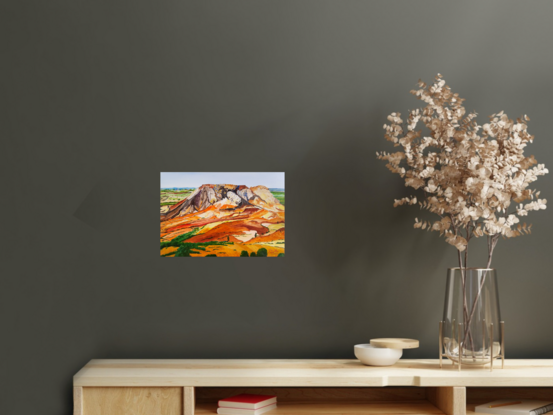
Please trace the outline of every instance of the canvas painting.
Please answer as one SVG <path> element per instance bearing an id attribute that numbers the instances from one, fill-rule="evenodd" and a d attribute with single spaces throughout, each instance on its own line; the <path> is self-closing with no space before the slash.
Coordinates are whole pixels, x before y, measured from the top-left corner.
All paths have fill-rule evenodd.
<path id="1" fill-rule="evenodd" d="M 246 173 L 162 172 L 160 176 L 160 256 L 166 257 L 284 257 L 285 213 L 285 181 L 283 172 Z"/>

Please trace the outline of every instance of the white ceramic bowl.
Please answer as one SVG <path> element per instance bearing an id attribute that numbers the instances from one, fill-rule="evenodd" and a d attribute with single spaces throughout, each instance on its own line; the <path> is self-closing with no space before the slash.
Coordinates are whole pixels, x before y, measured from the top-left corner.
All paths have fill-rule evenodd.
<path id="1" fill-rule="evenodd" d="M 361 344 L 353 346 L 355 355 L 363 364 L 373 366 L 390 366 L 396 363 L 402 355 L 403 351 L 402 349 L 378 348 L 368 344 Z"/>

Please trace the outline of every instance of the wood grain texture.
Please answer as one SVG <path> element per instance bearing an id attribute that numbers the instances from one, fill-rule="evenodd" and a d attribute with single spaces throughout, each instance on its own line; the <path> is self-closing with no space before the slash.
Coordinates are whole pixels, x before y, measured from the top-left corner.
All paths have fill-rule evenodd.
<path id="1" fill-rule="evenodd" d="M 183 390 L 183 411 L 184 415 L 194 415 L 195 413 L 195 404 L 196 400 L 195 393 L 195 388 L 193 387 L 184 387 Z"/>
<path id="2" fill-rule="evenodd" d="M 401 360 L 392 367 L 366 367 L 356 360 L 92 360 L 74 376 L 74 386 L 160 386 L 265 387 L 302 387 L 311 386 L 322 387 L 413 386 L 504 386 L 513 387 L 529 386 L 536 387 L 553 386 L 553 360 L 506 360 L 504 369 L 497 368 L 491 373 L 487 369 L 465 367 L 459 373 L 453 365 L 444 365 L 443 369 L 439 369 L 439 360 Z"/>
<path id="3" fill-rule="evenodd" d="M 92 387 L 88 388 L 83 388 L 83 415 L 183 415 L 183 389 L 179 387 L 160 387 L 138 388 L 116 387 Z"/>
<path id="4" fill-rule="evenodd" d="M 319 415 L 354 414 L 402 414 L 431 415 L 439 415 L 443 413 L 440 410 L 428 402 L 408 403 L 398 403 L 394 402 L 384 403 L 308 403 L 304 404 L 300 403 L 277 403 L 277 408 L 267 413 L 273 415 L 286 415 L 315 414 Z M 196 411 L 196 415 L 216 414 L 217 404 L 197 404 Z"/>
<path id="5" fill-rule="evenodd" d="M 428 400 L 438 408 L 446 415 L 465 415 L 466 411 L 466 389 L 463 387 L 431 387 L 426 389 Z"/>
<path id="6" fill-rule="evenodd" d="M 385 348 L 400 349 L 410 349 L 419 347 L 419 340 L 414 339 L 394 338 L 380 338 L 378 339 L 371 339 L 370 344 L 375 347 Z"/>
<path id="7" fill-rule="evenodd" d="M 409 402 L 426 400 L 425 388 L 405 388 L 399 387 L 377 388 L 328 388 L 324 387 L 314 388 L 297 387 L 295 388 L 238 388 L 234 387 L 228 388 L 223 388 L 201 387 L 196 389 L 196 399 L 197 403 L 217 403 L 218 400 L 243 393 L 272 395 L 276 395 L 278 403 L 332 402 L 372 402 L 379 401 L 383 402 L 390 401 L 398 401 Z"/>
<path id="8" fill-rule="evenodd" d="M 74 412 L 73 410 L 74 415 L 83 415 L 83 388 L 81 387 L 75 387 L 73 388 L 73 392 Z"/>

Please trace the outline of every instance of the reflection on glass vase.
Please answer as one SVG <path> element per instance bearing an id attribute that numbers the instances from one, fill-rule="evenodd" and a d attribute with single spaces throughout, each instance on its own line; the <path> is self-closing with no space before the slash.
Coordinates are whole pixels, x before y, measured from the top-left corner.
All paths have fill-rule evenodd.
<path id="1" fill-rule="evenodd" d="M 490 369 L 493 369 L 493 360 L 497 358 L 504 360 L 504 325 L 501 320 L 499 303 L 497 278 L 495 269 L 464 268 L 450 268 L 448 271 L 443 319 L 440 323 L 440 367 L 442 363 L 442 357 L 446 357 L 458 364 L 460 370 L 462 365 L 481 365 L 490 364 Z"/>

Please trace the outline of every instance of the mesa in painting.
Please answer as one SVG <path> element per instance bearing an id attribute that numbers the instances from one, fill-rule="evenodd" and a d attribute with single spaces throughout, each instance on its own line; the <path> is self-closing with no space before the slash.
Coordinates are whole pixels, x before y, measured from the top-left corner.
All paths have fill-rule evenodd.
<path id="1" fill-rule="evenodd" d="M 160 177 L 160 256 L 166 257 L 284 257 L 285 211 L 284 172 L 268 173 L 239 173 L 161 172 Z"/>

